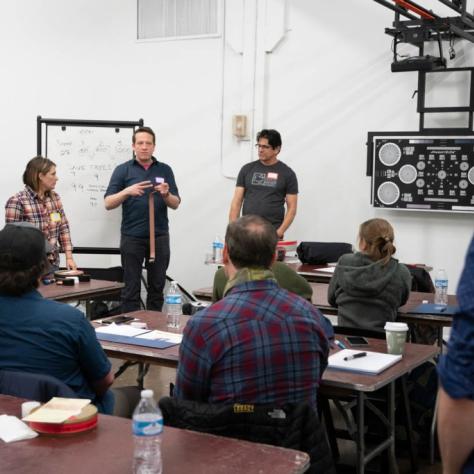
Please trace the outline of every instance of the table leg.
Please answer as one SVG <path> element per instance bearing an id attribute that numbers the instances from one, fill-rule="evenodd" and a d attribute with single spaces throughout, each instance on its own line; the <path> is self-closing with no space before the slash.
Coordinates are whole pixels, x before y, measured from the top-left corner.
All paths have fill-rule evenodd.
<path id="1" fill-rule="evenodd" d="M 357 410 L 358 414 L 357 419 L 357 433 L 356 437 L 357 459 L 357 474 L 364 474 L 365 470 L 365 445 L 364 430 L 365 422 L 364 418 L 365 402 L 365 394 L 359 390 L 357 393 Z"/>
<path id="2" fill-rule="evenodd" d="M 392 381 L 388 388 L 388 411 L 387 416 L 389 423 L 389 440 L 391 440 L 388 450 L 390 471 L 394 474 L 398 474 L 398 466 L 395 453 L 395 400 L 395 381 Z"/>
<path id="3" fill-rule="evenodd" d="M 434 464 L 435 457 L 436 441 L 436 431 L 437 413 L 439 397 L 439 391 L 436 396 L 435 404 L 433 412 L 433 417 L 430 430 L 429 450 L 430 464 Z"/>
<path id="4" fill-rule="evenodd" d="M 409 402 L 407 383 L 407 376 L 405 375 L 401 377 L 400 382 L 403 400 L 403 404 L 405 415 L 405 421 L 406 419 L 405 427 L 409 448 L 412 472 L 417 472 L 418 468 L 417 451 L 415 439 L 413 435 L 413 427 L 411 415 L 410 400 Z"/>
<path id="5" fill-rule="evenodd" d="M 443 326 L 438 326 L 437 329 L 437 336 L 438 340 L 439 354 L 441 355 L 443 352 Z"/>
<path id="6" fill-rule="evenodd" d="M 88 299 L 85 302 L 85 306 L 86 318 L 89 320 L 93 319 L 92 318 L 92 305 L 93 301 Z"/>

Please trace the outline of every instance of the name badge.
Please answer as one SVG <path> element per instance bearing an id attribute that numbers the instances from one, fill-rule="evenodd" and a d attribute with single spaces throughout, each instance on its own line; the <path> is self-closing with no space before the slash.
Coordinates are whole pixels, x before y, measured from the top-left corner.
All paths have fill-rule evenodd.
<path id="1" fill-rule="evenodd" d="M 51 222 L 56 223 L 61 221 L 61 216 L 59 212 L 54 212 L 50 213 L 50 218 Z"/>
<path id="2" fill-rule="evenodd" d="M 267 178 L 271 180 L 277 180 L 278 178 L 278 173 L 270 172 L 267 174 Z"/>

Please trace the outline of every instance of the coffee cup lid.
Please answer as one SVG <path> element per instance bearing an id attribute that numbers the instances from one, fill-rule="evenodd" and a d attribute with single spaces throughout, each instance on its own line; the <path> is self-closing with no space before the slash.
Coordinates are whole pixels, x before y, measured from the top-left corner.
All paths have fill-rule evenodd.
<path id="1" fill-rule="evenodd" d="M 408 326 L 406 323 L 400 322 L 386 322 L 384 328 L 385 330 L 394 331 L 406 331 L 408 330 Z"/>

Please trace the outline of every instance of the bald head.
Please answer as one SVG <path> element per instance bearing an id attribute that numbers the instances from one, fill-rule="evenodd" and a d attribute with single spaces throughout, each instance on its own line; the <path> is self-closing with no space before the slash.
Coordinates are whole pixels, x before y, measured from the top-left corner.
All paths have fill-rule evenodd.
<path id="1" fill-rule="evenodd" d="M 276 249 L 278 238 L 274 227 L 265 219 L 259 216 L 253 215 L 248 215 L 240 218 L 235 221 L 230 223 L 227 228 L 225 240 L 230 260 L 236 268 L 251 267 L 270 268 Z"/>

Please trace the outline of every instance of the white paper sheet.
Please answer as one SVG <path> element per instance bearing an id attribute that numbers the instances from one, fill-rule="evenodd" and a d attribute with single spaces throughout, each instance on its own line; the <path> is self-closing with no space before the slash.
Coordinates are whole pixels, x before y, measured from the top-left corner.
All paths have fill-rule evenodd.
<path id="1" fill-rule="evenodd" d="M 0 415 L 0 438 L 6 443 L 34 438 L 39 435 L 34 431 L 26 424 L 16 417 L 7 415 Z"/>
<path id="2" fill-rule="evenodd" d="M 116 335 L 133 337 L 143 333 L 148 330 L 141 328 L 136 328 L 126 324 L 119 324 L 111 323 L 113 324 L 101 326 L 95 329 L 97 333 L 111 334 Z"/>
<path id="3" fill-rule="evenodd" d="M 324 268 L 318 268 L 313 271 L 317 272 L 330 273 L 330 274 L 334 273 L 336 267 L 332 266 Z"/>
<path id="4" fill-rule="evenodd" d="M 62 423 L 71 417 L 80 414 L 84 407 L 90 404 L 91 400 L 87 399 L 73 399 L 58 397 L 53 397 L 51 400 L 24 418 L 23 419 L 24 421 L 50 423 Z"/>
<path id="5" fill-rule="evenodd" d="M 161 331 L 157 330 L 153 330 L 143 334 L 136 336 L 137 338 L 144 339 L 154 340 L 159 339 L 164 340 L 175 343 L 181 343 L 182 339 L 182 334 Z"/>

